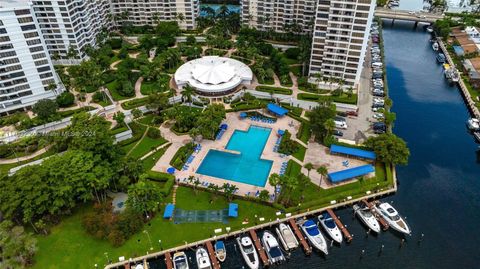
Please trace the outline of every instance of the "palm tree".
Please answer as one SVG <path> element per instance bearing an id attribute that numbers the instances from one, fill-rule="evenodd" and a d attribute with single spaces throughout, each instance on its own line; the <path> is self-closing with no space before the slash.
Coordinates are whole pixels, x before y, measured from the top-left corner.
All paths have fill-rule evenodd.
<path id="1" fill-rule="evenodd" d="M 201 183 L 199 179 L 198 178 L 195 178 L 194 182 L 193 180 L 193 188 L 196 195 L 197 193 L 197 188 L 200 183 Z"/>
<path id="2" fill-rule="evenodd" d="M 326 166 L 325 166 L 321 165 L 323 166 L 318 167 L 316 171 L 321 175 L 319 183 L 319 187 L 320 186 L 324 176 L 326 176 L 328 174 L 328 170 L 327 170 Z"/>
<path id="3" fill-rule="evenodd" d="M 304 165 L 304 168 L 307 169 L 308 172 L 307 175 L 309 178 L 310 171 L 314 168 L 312 163 L 308 163 Z"/>
<path id="4" fill-rule="evenodd" d="M 190 103 L 192 99 L 192 95 L 194 94 L 194 88 L 192 86 L 188 85 L 186 85 L 183 89 L 182 93 L 181 91 L 182 98 L 185 103 L 185 101 L 189 103 Z"/>
<path id="5" fill-rule="evenodd" d="M 326 136 L 329 136 L 335 128 L 335 123 L 333 119 L 329 119 L 324 122 L 324 127 L 326 131 Z"/>

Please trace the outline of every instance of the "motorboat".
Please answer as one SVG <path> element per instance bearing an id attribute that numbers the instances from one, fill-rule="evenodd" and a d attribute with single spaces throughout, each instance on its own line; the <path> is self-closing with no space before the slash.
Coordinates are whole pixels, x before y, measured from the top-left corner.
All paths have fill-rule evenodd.
<path id="1" fill-rule="evenodd" d="M 451 75 L 451 81 L 455 83 L 459 82 L 460 78 L 460 76 L 458 72 L 459 71 L 454 68 L 452 68 Z"/>
<path id="2" fill-rule="evenodd" d="M 250 269 L 258 269 L 259 267 L 259 258 L 252 241 L 250 237 L 246 236 L 242 236 L 244 237 L 239 237 L 236 239 L 245 262 Z"/>
<path id="3" fill-rule="evenodd" d="M 392 206 L 388 203 L 384 202 L 374 206 L 376 209 L 389 224 L 392 228 L 402 233 L 407 234 L 411 234 L 411 230 L 406 222 Z"/>
<path id="4" fill-rule="evenodd" d="M 436 57 L 437 62 L 442 64 L 445 63 L 446 59 L 444 54 L 443 53 L 439 53 Z"/>
<path id="5" fill-rule="evenodd" d="M 269 260 L 271 264 L 275 264 L 286 260 L 281 250 L 277 240 L 269 231 L 265 231 L 263 234 L 262 239 L 261 239 Z"/>
<path id="6" fill-rule="evenodd" d="M 438 51 L 439 49 L 439 44 L 436 42 L 435 41 L 432 45 L 432 47 L 434 51 Z"/>
<path id="7" fill-rule="evenodd" d="M 480 129 L 480 123 L 479 119 L 475 118 L 469 118 L 467 121 L 467 126 L 469 130 L 474 131 L 479 131 Z"/>
<path id="8" fill-rule="evenodd" d="M 278 236 L 278 237 L 284 248 L 284 249 L 288 251 L 296 248 L 300 245 L 296 237 L 291 229 L 289 225 L 282 223 L 276 228 L 276 232 Z"/>
<path id="9" fill-rule="evenodd" d="M 315 222 L 311 220 L 307 220 L 300 226 L 307 237 L 307 238 L 314 247 L 319 250 L 326 254 L 328 254 L 328 249 L 326 241 Z"/>
<path id="10" fill-rule="evenodd" d="M 427 32 L 432 33 L 434 30 L 432 26 L 429 26 L 426 28 Z"/>
<path id="11" fill-rule="evenodd" d="M 319 223 L 333 240 L 338 243 L 342 243 L 343 237 L 340 230 L 335 222 L 331 216 L 328 212 L 324 212 L 318 216 Z"/>
<path id="12" fill-rule="evenodd" d="M 215 250 L 215 254 L 217 258 L 220 262 L 224 262 L 226 258 L 226 250 L 225 245 L 223 241 L 220 240 L 216 242 L 214 246 Z"/>
<path id="13" fill-rule="evenodd" d="M 196 258 L 198 269 L 210 269 L 212 268 L 210 259 L 207 251 L 204 247 L 200 246 L 196 251 Z"/>
<path id="14" fill-rule="evenodd" d="M 358 205 L 354 205 L 353 207 L 355 215 L 371 230 L 377 233 L 381 232 L 380 231 L 380 226 L 378 221 L 372 213 L 368 207 L 363 207 L 363 208 Z"/>
<path id="15" fill-rule="evenodd" d="M 187 257 L 185 253 L 183 252 L 178 252 L 173 255 L 173 261 L 174 269 L 189 269 L 189 266 Z"/>
<path id="16" fill-rule="evenodd" d="M 135 269 L 144 269 L 144 266 L 141 264 L 136 264 L 134 268 Z"/>

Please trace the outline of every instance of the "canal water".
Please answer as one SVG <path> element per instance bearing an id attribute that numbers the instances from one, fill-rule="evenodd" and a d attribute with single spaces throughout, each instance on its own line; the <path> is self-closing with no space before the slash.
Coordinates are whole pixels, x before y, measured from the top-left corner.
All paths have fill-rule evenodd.
<path id="1" fill-rule="evenodd" d="M 420 27 L 413 29 L 413 23 L 397 22 L 393 26 L 387 21 L 384 25 L 384 38 L 389 91 L 394 104 L 393 109 L 397 114 L 394 132 L 407 141 L 411 154 L 408 166 L 398 167 L 399 191 L 394 195 L 383 199 L 387 201 L 393 201 L 393 205 L 405 216 L 413 231 L 412 236 L 405 237 L 405 241 L 402 245 L 402 237 L 390 231 L 384 232 L 377 236 L 367 235 L 365 229 L 358 220 L 354 218 L 350 208 L 336 211 L 354 237 L 352 244 L 333 245 L 327 258 L 315 252 L 307 258 L 300 248 L 292 253 L 288 262 L 272 268 L 294 268 L 300 265 L 305 268 L 479 268 L 480 248 L 480 164 L 478 146 L 466 129 L 465 122 L 469 115 L 457 88 L 448 84 L 443 77 L 441 66 L 436 63 L 435 52 L 431 49 L 429 41 L 430 36 Z M 241 256 L 233 240 L 227 243 L 228 258 L 223 268 L 245 268 Z M 152 268 L 164 268 L 163 260 L 157 260 Z M 193 252 L 189 252 L 194 267 Z"/>

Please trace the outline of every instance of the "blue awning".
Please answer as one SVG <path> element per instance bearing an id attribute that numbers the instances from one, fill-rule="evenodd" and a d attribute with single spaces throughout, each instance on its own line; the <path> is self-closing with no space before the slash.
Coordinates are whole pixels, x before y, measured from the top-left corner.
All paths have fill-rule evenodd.
<path id="1" fill-rule="evenodd" d="M 168 167 L 166 171 L 168 172 L 166 173 L 173 174 L 175 173 L 175 168 L 173 167 L 169 167 L 169 169 Z"/>
<path id="2" fill-rule="evenodd" d="M 330 148 L 330 153 L 333 154 L 342 154 L 368 159 L 375 160 L 377 155 L 373 152 L 355 148 L 353 148 L 332 144 Z"/>
<path id="3" fill-rule="evenodd" d="M 240 115 L 241 118 L 246 118 L 247 117 L 247 113 L 245 112 L 241 112 Z"/>
<path id="4" fill-rule="evenodd" d="M 288 113 L 288 110 L 275 104 L 271 103 L 270 102 L 267 106 L 267 109 L 271 112 L 279 116 L 283 116 Z"/>
<path id="5" fill-rule="evenodd" d="M 374 167 L 371 165 L 364 165 L 362 166 L 356 167 L 344 170 L 331 173 L 327 174 L 329 178 L 332 183 L 336 183 L 340 182 L 370 173 L 375 171 Z"/>
<path id="6" fill-rule="evenodd" d="M 228 213 L 228 217 L 238 217 L 238 204 L 233 203 L 229 203 Z"/>
<path id="7" fill-rule="evenodd" d="M 164 219 L 168 219 L 172 218 L 175 206 L 176 205 L 174 205 L 170 203 L 168 203 L 165 208 L 164 214 L 163 217 Z"/>

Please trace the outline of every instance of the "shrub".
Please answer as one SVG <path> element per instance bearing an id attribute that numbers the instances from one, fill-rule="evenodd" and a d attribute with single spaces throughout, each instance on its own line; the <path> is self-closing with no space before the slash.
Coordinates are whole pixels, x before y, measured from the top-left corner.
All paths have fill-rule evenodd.
<path id="1" fill-rule="evenodd" d="M 63 93 L 58 96 L 57 95 L 56 102 L 59 107 L 68 107 L 74 104 L 75 98 L 73 94 L 69 92 L 63 92 Z"/>
<path id="2" fill-rule="evenodd" d="M 113 38 L 108 41 L 108 42 L 112 49 L 117 50 L 115 49 L 120 49 L 122 46 L 122 42 L 123 42 L 121 38 Z"/>
<path id="3" fill-rule="evenodd" d="M 283 136 L 279 147 L 278 152 L 281 153 L 288 155 L 290 155 L 294 153 L 299 150 L 299 144 L 295 141 L 291 139 L 291 133 L 286 130 Z"/>
<path id="4" fill-rule="evenodd" d="M 300 53 L 300 49 L 298 48 L 288 48 L 285 52 L 285 56 L 290 59 L 297 59 Z"/>
<path id="5" fill-rule="evenodd" d="M 161 136 L 160 130 L 156 128 L 149 128 L 147 132 L 147 136 L 150 138 L 155 139 L 162 137 Z"/>
<path id="6" fill-rule="evenodd" d="M 188 158 L 193 152 L 195 147 L 194 143 L 189 143 L 179 148 L 179 149 L 175 154 L 171 161 L 170 160 L 170 164 L 178 170 L 181 170 L 183 166 Z"/>

